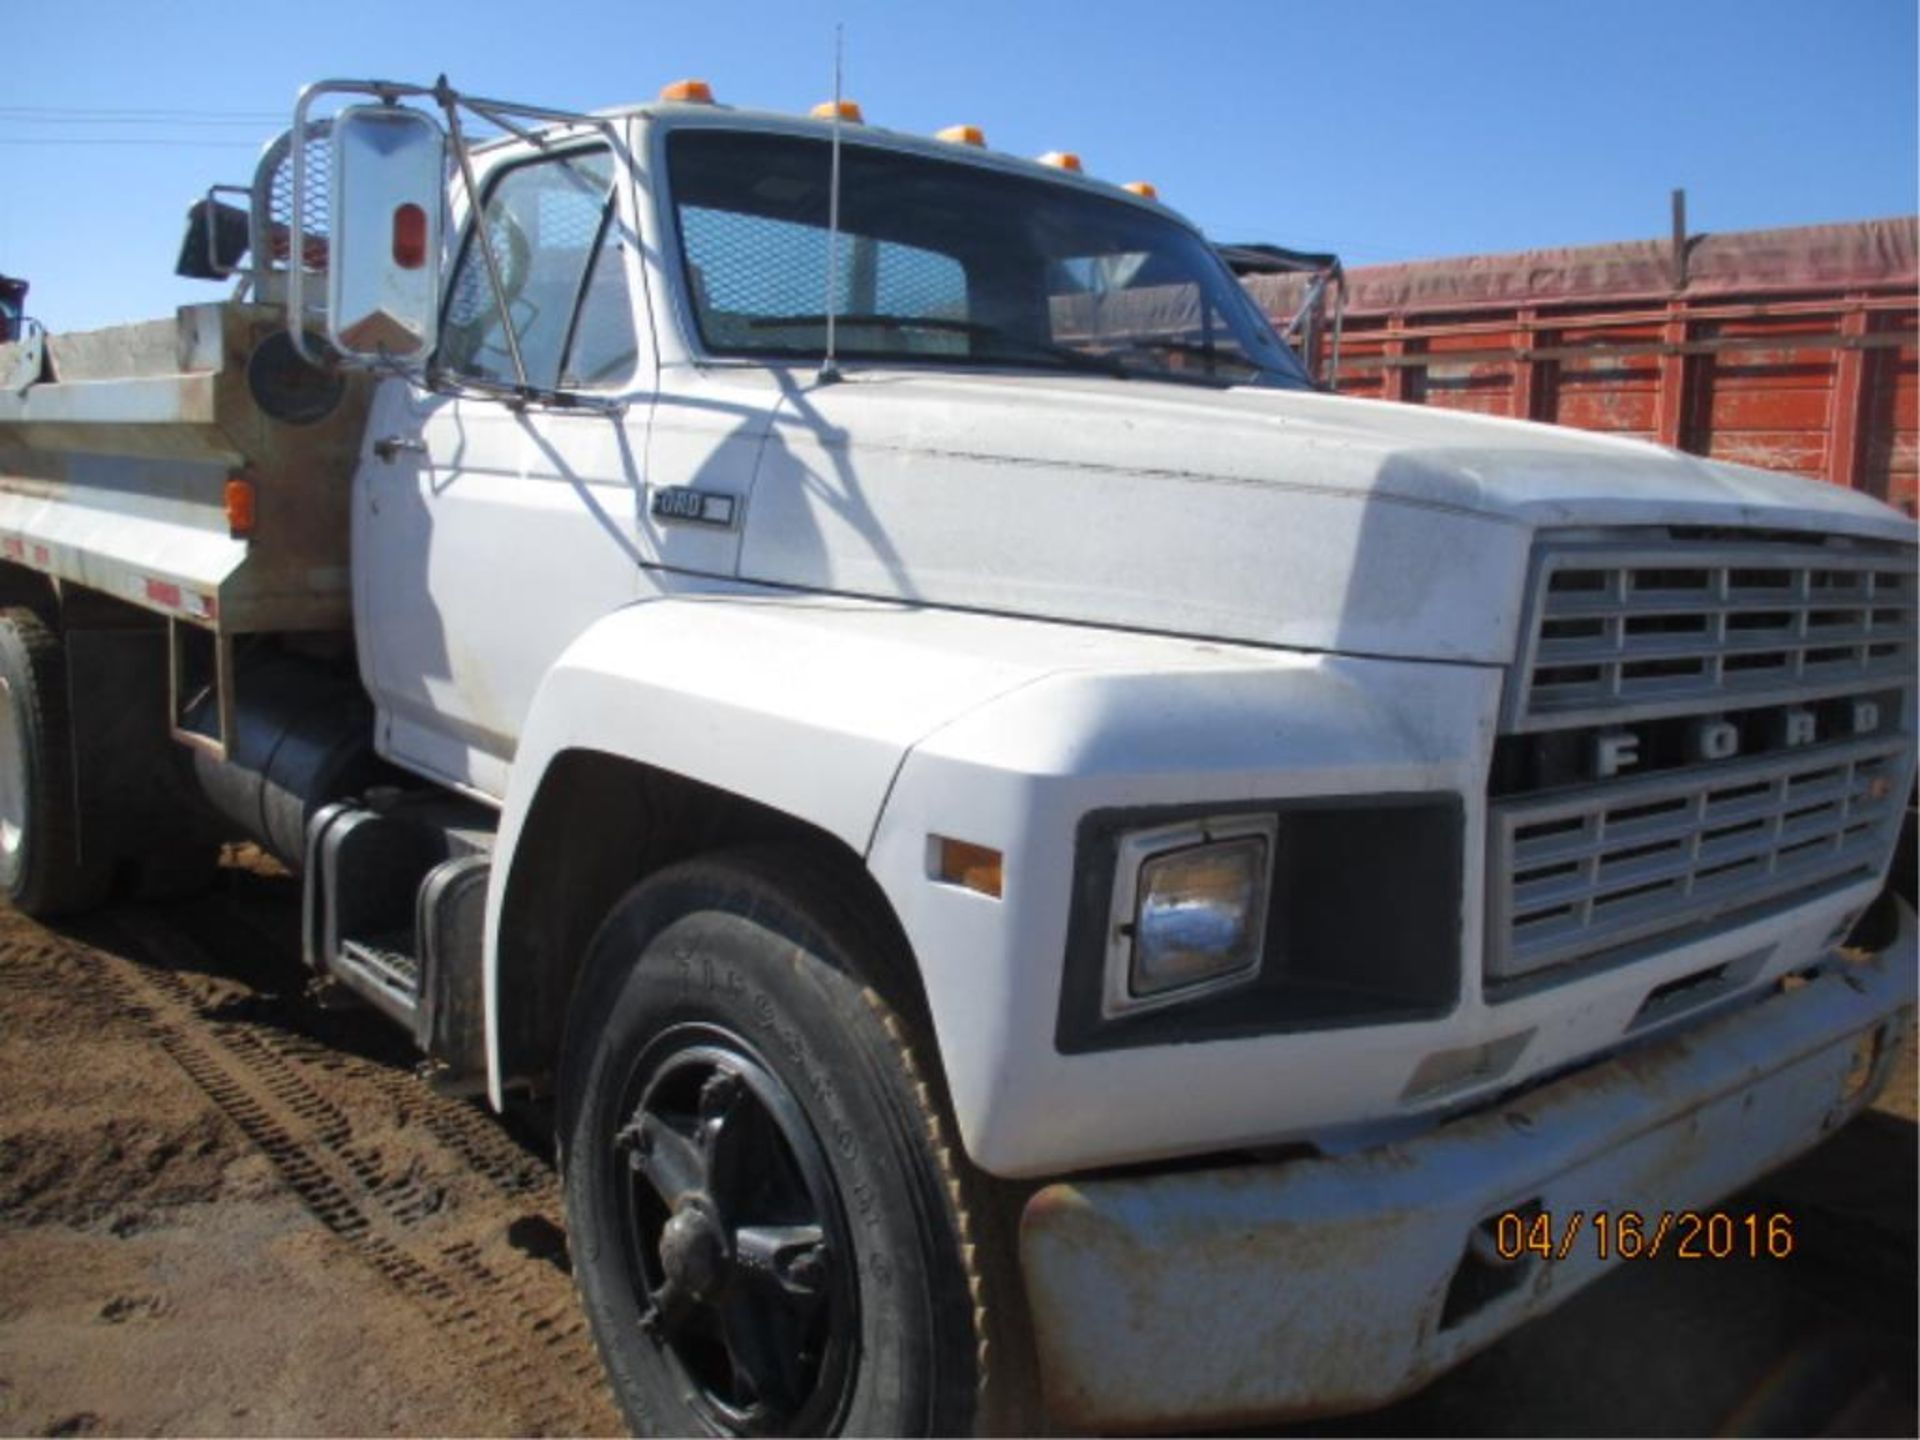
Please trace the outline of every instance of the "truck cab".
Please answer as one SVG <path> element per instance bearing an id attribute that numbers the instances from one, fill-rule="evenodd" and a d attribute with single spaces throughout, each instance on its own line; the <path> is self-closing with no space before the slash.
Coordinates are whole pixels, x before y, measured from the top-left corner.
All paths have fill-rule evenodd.
<path id="1" fill-rule="evenodd" d="M 859 527 L 862 481 L 841 461 L 833 378 L 851 381 L 846 405 L 884 425 L 921 423 L 921 386 L 963 381 L 950 403 L 989 404 L 1095 374 L 1224 389 L 1230 382 L 1307 388 L 1298 364 L 1194 232 L 1150 200 L 958 142 L 846 126 L 833 279 L 828 282 L 829 134 L 821 121 L 671 102 L 614 117 L 607 132 L 480 148 L 474 158 L 484 223 L 467 227 L 454 255 L 431 380 L 382 391 L 369 430 L 375 446 L 358 475 L 356 589 L 363 659 L 395 759 L 499 798 L 536 686 L 562 648 L 598 616 L 627 602 L 749 580 L 898 600 L 914 584 L 901 574 L 829 575 L 836 566 L 870 567 L 879 535 Z M 448 650 L 441 635 L 491 612 L 503 587 L 521 597 L 512 639 L 484 651 Z M 511 327 L 491 294 L 480 229 L 499 258 Z M 908 385 L 897 405 L 873 404 L 879 374 Z M 495 560 L 464 579 L 449 557 L 479 553 Z M 511 329 L 530 398 L 519 402 Z M 562 576 L 549 567 L 558 550 L 575 557 Z M 838 330 L 831 362 L 826 334 L 830 308 Z"/>
<path id="2" fill-rule="evenodd" d="M 1615 438 L 1348 399 L 1318 390 L 1197 229 L 1150 192 L 989 150 L 969 126 L 923 138 L 870 127 L 842 102 L 806 118 L 727 109 L 694 84 L 603 115 L 532 111 L 435 88 L 330 81 L 296 110 L 291 206 L 253 224 L 254 295 L 176 356 L 177 425 L 103 403 L 75 386 L 96 347 L 52 337 L 53 380 L 0 401 L 0 538 L 11 561 L 0 665 L 21 745 L 0 744 L 0 791 L 16 796 L 9 894 L 32 908 L 94 895 L 74 866 L 156 845 L 109 813 L 97 717 L 22 706 L 97 663 L 98 630 L 150 648 L 153 721 L 194 835 L 251 833 L 305 872 L 307 953 L 320 980 L 410 1027 L 444 1085 L 551 1099 L 582 1296 L 625 1415 L 645 1432 L 1194 1427 L 1382 1404 L 1574 1292 L 1612 1257 L 1507 1243 L 1545 1217 L 1694 1212 L 1812 1143 L 1872 1099 L 1911 1023 L 1913 915 L 1883 890 L 1914 773 L 1915 539 L 1911 522 L 1867 497 Z M 280 399 L 297 364 L 339 381 L 326 415 L 292 420 Z M 75 520 L 111 492 L 137 521 L 106 538 Z M 324 166 L 331 210 L 322 226 L 303 201 Z M 54 782 L 72 772 L 89 804 L 64 815 Z M 507 133 L 471 143 L 461 115 Z"/>

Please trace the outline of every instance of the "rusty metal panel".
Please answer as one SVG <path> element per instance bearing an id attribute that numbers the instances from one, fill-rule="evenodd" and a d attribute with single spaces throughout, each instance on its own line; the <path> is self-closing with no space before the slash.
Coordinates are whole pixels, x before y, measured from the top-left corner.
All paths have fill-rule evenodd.
<path id="1" fill-rule="evenodd" d="M 1910 338 L 1897 346 L 1871 351 L 1860 446 L 1860 488 L 1913 514 L 1920 499 L 1920 351 Z M 1901 316 L 1885 313 L 1871 316 L 1873 335 L 1894 335 Z"/>
<path id="2" fill-rule="evenodd" d="M 1558 423 L 1658 441 L 1696 453 L 1854 486 L 1916 514 L 1915 391 L 1920 229 L 1908 218 L 1692 238 L 1677 268 L 1667 242 L 1653 241 L 1371 267 L 1351 271 L 1339 380 L 1342 393 Z M 1251 276 L 1244 283 L 1271 314 L 1291 314 L 1295 277 Z"/>
<path id="3" fill-rule="evenodd" d="M 1515 396 L 1522 362 L 1519 356 L 1525 342 L 1518 331 L 1503 328 L 1491 333 L 1434 334 L 1423 351 L 1429 358 L 1419 371 L 1419 400 L 1448 409 L 1500 416 L 1513 416 L 1517 413 Z M 1505 351 L 1509 354 L 1490 356 L 1489 351 Z"/>
<path id="4" fill-rule="evenodd" d="M 1701 357 L 1704 410 L 1701 433 L 1688 437 L 1693 448 L 1714 458 L 1776 470 L 1824 477 L 1830 438 L 1841 325 L 1837 311 L 1785 317 L 1758 316 L 1706 322 L 1699 329 L 1703 337 L 1736 342 L 1740 346 Z"/>
<path id="5" fill-rule="evenodd" d="M 1561 424 L 1644 439 L 1655 439 L 1659 430 L 1661 374 L 1658 352 L 1663 326 L 1659 323 L 1645 323 L 1628 326 L 1566 325 L 1560 332 L 1556 348 L 1568 352 L 1555 362 L 1555 405 L 1539 417 Z M 1613 353 L 1624 348 L 1631 353 Z"/>

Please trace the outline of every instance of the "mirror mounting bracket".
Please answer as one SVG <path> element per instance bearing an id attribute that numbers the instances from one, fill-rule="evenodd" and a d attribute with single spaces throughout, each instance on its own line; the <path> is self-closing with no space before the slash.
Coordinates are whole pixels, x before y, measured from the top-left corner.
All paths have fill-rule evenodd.
<path id="1" fill-rule="evenodd" d="M 306 86 L 295 105 L 293 135 L 306 136 L 314 103 L 327 96 L 366 96 L 393 108 L 410 99 L 430 102 L 442 110 L 471 215 L 481 217 L 481 202 L 469 146 L 460 119 L 461 110 L 544 149 L 548 142 L 519 121 L 595 129 L 616 140 L 615 125 L 606 117 L 466 95 L 452 87 L 443 73 L 432 86 L 384 80 L 325 80 Z M 310 347 L 304 323 L 306 270 L 304 218 L 309 182 L 305 144 L 292 147 L 290 241 L 286 291 L 287 332 L 297 355 L 317 368 L 343 364 L 389 373 L 418 373 L 418 366 L 390 356 L 317 356 Z M 495 255 L 490 245 L 481 245 L 490 287 L 519 383 L 514 388 L 521 405 L 540 398 L 529 384 Z M 568 408 L 613 409 L 598 398 L 567 395 Z"/>

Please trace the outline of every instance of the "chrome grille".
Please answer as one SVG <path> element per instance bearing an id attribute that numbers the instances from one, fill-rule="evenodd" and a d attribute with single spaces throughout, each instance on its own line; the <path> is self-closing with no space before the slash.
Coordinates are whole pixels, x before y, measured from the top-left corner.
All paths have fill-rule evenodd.
<path id="1" fill-rule="evenodd" d="M 1902 683 L 1916 665 L 1916 598 L 1912 553 L 1733 544 L 1626 546 L 1568 544 L 1545 549 L 1535 570 L 1528 636 L 1508 698 L 1507 731 L 1554 729 L 1629 716 L 1643 718 L 1844 693 L 1877 681 Z"/>
<path id="2" fill-rule="evenodd" d="M 1909 740 L 1894 738 L 1834 745 L 1599 785 L 1536 800 L 1504 803 L 1493 811 L 1488 979 L 1497 983 L 1773 902 L 1786 902 L 1876 874 L 1894 843 L 1904 806 Z"/>

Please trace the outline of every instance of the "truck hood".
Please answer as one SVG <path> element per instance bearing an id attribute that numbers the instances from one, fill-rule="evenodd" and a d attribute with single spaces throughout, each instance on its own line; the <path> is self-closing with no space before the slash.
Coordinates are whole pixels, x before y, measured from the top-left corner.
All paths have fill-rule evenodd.
<path id="1" fill-rule="evenodd" d="M 1913 522 L 1870 497 L 1812 481 L 1702 459 L 1636 440 L 1378 401 L 1263 389 L 1214 390 L 1160 382 L 856 371 L 838 384 L 790 388 L 772 420 L 746 509 L 741 577 L 785 585 L 1255 643 L 1398 657 L 1502 663 L 1511 656 L 1533 533 L 1545 528 L 1683 525 L 1806 531 L 1912 543 Z"/>

